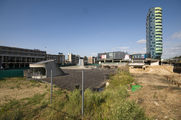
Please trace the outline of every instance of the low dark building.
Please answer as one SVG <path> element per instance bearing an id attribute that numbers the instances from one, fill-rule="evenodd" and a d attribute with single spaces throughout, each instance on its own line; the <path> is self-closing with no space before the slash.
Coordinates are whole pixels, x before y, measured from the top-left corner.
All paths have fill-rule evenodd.
<path id="1" fill-rule="evenodd" d="M 124 59 L 124 58 L 126 54 L 126 52 L 118 51 L 114 52 L 108 52 L 102 53 L 98 53 L 98 55 L 97 59 Z"/>

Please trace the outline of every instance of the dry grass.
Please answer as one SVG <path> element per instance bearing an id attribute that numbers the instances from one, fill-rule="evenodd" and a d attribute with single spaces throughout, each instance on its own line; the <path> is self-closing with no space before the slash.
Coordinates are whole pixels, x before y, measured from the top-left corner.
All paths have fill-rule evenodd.
<path id="1" fill-rule="evenodd" d="M 43 86 L 49 86 L 50 89 L 50 84 L 44 83 L 35 82 L 31 81 L 26 81 L 25 78 L 17 77 L 19 78 L 8 78 L 0 80 L 0 101 L 1 105 L 10 101 L 11 100 L 15 99 L 18 100 L 29 97 L 33 97 L 34 95 L 38 93 L 41 94 L 45 93 L 48 90 Z"/>

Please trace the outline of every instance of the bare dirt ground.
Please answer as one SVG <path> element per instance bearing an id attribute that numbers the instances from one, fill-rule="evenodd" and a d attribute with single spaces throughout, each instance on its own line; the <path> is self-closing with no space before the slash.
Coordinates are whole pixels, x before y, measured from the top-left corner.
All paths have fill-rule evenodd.
<path id="1" fill-rule="evenodd" d="M 132 74 L 136 82 L 134 82 L 143 86 L 140 90 L 134 92 L 130 92 L 131 97 L 128 99 L 131 99 L 135 101 L 141 106 L 145 109 L 146 115 L 158 120 L 164 120 L 162 119 L 173 120 L 171 119 L 181 120 L 181 87 L 175 86 L 177 85 L 172 85 L 165 77 L 165 75 L 173 76 L 177 76 L 177 78 L 181 78 L 179 74 L 175 73 L 172 72 L 172 66 L 166 65 L 163 65 L 159 66 L 151 66 L 147 68 L 145 69 L 147 70 L 137 69 L 138 68 L 132 69 L 130 67 L 130 73 Z"/>

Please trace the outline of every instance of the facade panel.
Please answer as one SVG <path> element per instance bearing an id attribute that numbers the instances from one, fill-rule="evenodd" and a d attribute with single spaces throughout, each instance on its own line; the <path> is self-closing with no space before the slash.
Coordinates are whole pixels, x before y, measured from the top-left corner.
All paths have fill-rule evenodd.
<path id="1" fill-rule="evenodd" d="M 146 47 L 147 57 L 149 58 L 156 59 L 160 59 L 162 54 L 159 53 L 162 53 L 162 8 L 160 7 L 152 7 L 154 8 L 150 8 L 147 15 L 146 24 Z M 160 54 L 157 54 L 158 53 Z"/>

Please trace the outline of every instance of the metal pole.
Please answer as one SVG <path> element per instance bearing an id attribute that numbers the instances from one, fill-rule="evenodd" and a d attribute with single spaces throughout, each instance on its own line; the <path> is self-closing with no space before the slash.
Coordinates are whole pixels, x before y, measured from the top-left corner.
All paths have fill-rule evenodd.
<path id="1" fill-rule="evenodd" d="M 52 103 L 52 69 L 51 71 L 51 105 Z"/>
<path id="2" fill-rule="evenodd" d="M 34 71 L 34 67 L 33 69 L 33 76 L 35 80 Z"/>
<path id="3" fill-rule="evenodd" d="M 84 70 L 82 70 L 82 117 L 83 119 L 84 111 Z"/>

